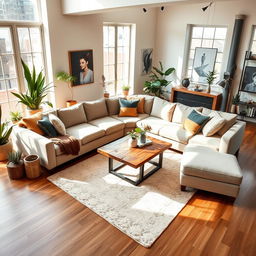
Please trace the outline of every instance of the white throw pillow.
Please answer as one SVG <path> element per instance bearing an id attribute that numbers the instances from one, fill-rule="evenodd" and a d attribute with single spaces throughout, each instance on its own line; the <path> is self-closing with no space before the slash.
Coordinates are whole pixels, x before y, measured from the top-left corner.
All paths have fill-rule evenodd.
<path id="1" fill-rule="evenodd" d="M 51 123 L 60 135 L 66 135 L 66 129 L 64 124 L 57 116 L 53 114 L 49 114 L 49 119 Z"/>
<path id="2" fill-rule="evenodd" d="M 225 119 L 220 116 L 217 112 L 213 112 L 209 115 L 211 118 L 205 125 L 202 130 L 203 135 L 207 137 L 212 136 L 215 134 L 225 125 L 226 121 Z"/>

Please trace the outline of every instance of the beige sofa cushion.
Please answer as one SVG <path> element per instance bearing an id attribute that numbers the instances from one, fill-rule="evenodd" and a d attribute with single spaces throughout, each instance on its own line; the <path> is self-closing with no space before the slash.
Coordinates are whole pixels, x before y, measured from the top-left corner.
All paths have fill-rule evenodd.
<path id="1" fill-rule="evenodd" d="M 83 105 L 82 103 L 79 103 L 67 108 L 64 108 L 57 110 L 58 116 L 64 124 L 66 128 L 68 128 L 75 125 L 83 123 L 86 123 L 87 121 Z"/>
<path id="2" fill-rule="evenodd" d="M 209 147 L 217 151 L 219 151 L 220 145 L 221 137 L 217 134 L 213 136 L 207 137 L 202 134 L 203 133 L 198 133 L 200 134 L 197 134 L 191 138 L 190 137 L 188 145 L 200 145 L 204 146 Z"/>
<path id="3" fill-rule="evenodd" d="M 84 107 L 88 122 L 96 119 L 99 118 L 103 117 L 108 116 L 108 112 L 106 104 L 104 97 L 103 99 L 101 99 L 93 101 L 87 101 L 83 102 Z"/>
<path id="4" fill-rule="evenodd" d="M 97 139 L 101 137 L 105 136 L 105 130 L 101 129 L 101 128 L 91 125 L 92 124 L 82 123 L 84 124 L 79 124 L 71 127 L 66 130 L 68 135 L 70 135 L 80 140 L 81 144 L 83 145 L 87 143 Z"/>
<path id="5" fill-rule="evenodd" d="M 150 114 L 152 109 L 154 98 L 154 96 L 139 94 L 140 95 L 135 95 L 133 96 L 143 97 L 145 98 L 144 109 L 144 113 L 146 114 Z"/>
<path id="6" fill-rule="evenodd" d="M 214 151 L 213 149 L 202 146 L 188 145 L 185 149 L 183 155 L 181 163 L 181 171 L 183 174 L 202 178 L 212 180 L 233 184 L 240 184 L 242 180 L 242 173 L 236 158 L 234 155 L 226 154 Z"/>
<path id="7" fill-rule="evenodd" d="M 165 125 L 171 124 L 170 123 L 170 122 L 164 120 L 156 117 L 150 116 L 146 118 L 137 122 L 137 126 L 141 128 L 145 127 L 147 125 L 151 126 L 152 130 L 151 128 L 150 134 L 151 133 L 158 135 L 159 134 L 159 130 Z"/>
<path id="8" fill-rule="evenodd" d="M 117 132 L 124 129 L 125 125 L 124 123 L 114 118 L 110 117 L 104 117 L 102 118 L 101 118 L 91 121 L 90 124 L 94 125 L 100 128 L 101 129 L 105 130 L 106 135 L 113 134 L 111 133 Z"/>
<path id="9" fill-rule="evenodd" d="M 183 128 L 181 124 L 173 123 L 169 123 L 169 124 L 162 127 L 159 131 L 159 135 L 172 140 L 179 142 L 183 144 L 187 144 L 189 139 L 193 136 L 188 132 L 188 131 Z"/>
<path id="10" fill-rule="evenodd" d="M 64 124 L 57 116 L 53 114 L 49 114 L 48 117 L 51 123 L 60 135 L 66 135 L 66 129 Z"/>
<path id="11" fill-rule="evenodd" d="M 226 120 L 220 116 L 217 112 L 214 112 L 209 115 L 211 118 L 205 125 L 202 130 L 203 135 L 207 137 L 208 136 L 212 136 L 218 132 L 225 124 Z"/>
<path id="12" fill-rule="evenodd" d="M 120 110 L 119 97 L 111 97 L 106 99 L 106 103 L 109 115 L 118 115 L 118 114 Z"/>
<path id="13" fill-rule="evenodd" d="M 222 136 L 225 133 L 236 123 L 237 115 L 235 114 L 224 112 L 219 111 L 215 111 L 205 108 L 203 108 L 202 113 L 208 115 L 213 112 L 217 112 L 221 117 L 225 119 L 225 124 L 218 132 L 218 134 Z"/>
<path id="14" fill-rule="evenodd" d="M 173 114 L 172 119 L 171 121 L 175 123 L 183 124 L 188 115 L 193 111 L 191 110 L 198 110 L 196 111 L 202 112 L 203 107 L 191 107 L 184 105 L 180 103 L 177 103 Z"/>
<path id="15" fill-rule="evenodd" d="M 154 100 L 151 113 L 151 116 L 157 117 L 167 121 L 171 121 L 172 120 L 172 116 L 176 105 L 176 103 L 171 103 L 167 101 L 157 97 L 155 97 Z"/>
<path id="16" fill-rule="evenodd" d="M 113 115 L 112 117 L 124 123 L 125 124 L 125 128 L 134 128 L 136 127 L 136 123 L 141 120 L 146 118 L 150 115 L 146 114 L 140 114 L 136 117 L 120 117 L 117 115 Z"/>

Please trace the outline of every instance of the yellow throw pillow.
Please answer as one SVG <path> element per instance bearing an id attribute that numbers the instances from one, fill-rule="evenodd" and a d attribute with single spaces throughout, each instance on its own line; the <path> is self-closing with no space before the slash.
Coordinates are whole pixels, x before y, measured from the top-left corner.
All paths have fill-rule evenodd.
<path id="1" fill-rule="evenodd" d="M 129 96 L 126 98 L 129 100 L 139 100 L 139 102 L 137 108 L 138 113 L 142 114 L 146 113 L 144 112 L 145 98 L 145 97 Z"/>
<path id="2" fill-rule="evenodd" d="M 17 124 L 21 127 L 23 127 L 31 130 L 41 135 L 44 135 L 44 133 L 39 127 L 37 123 L 38 121 L 42 119 L 42 113 L 40 112 L 33 115 L 26 117 L 22 118 L 22 120 Z"/>

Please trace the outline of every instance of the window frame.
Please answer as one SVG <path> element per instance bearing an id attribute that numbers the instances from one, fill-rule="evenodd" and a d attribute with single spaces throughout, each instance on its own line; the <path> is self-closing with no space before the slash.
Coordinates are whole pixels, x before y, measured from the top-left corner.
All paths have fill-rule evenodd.
<path id="1" fill-rule="evenodd" d="M 104 32 L 104 27 L 106 26 L 110 26 L 114 27 L 115 33 L 115 41 L 114 50 L 115 54 L 114 73 L 114 77 L 115 75 L 114 82 L 114 95 L 110 95 L 113 96 L 117 95 L 118 89 L 117 69 L 118 59 L 118 27 L 129 27 L 129 53 L 128 60 L 129 58 L 128 67 L 128 84 L 132 83 L 131 82 L 131 59 L 132 53 L 131 55 L 132 49 L 132 34 L 133 24 L 121 23 L 112 23 L 104 22 L 103 25 L 103 34 Z M 104 34 L 103 37 L 103 56 L 104 54 L 104 48 L 111 48 L 109 47 L 105 47 L 104 44 Z M 103 58 L 103 74 L 104 72 L 104 67 L 106 66 L 104 63 L 104 55 Z M 106 81 L 106 85 L 108 83 L 107 79 Z M 132 90 L 134 89 L 132 88 L 131 88 Z"/>
<path id="2" fill-rule="evenodd" d="M 256 40 L 254 40 L 254 36 L 256 35 L 256 25 L 252 25 L 252 27 L 250 39 L 248 47 L 248 51 L 252 51 L 252 49 L 253 42 L 256 42 Z M 253 53 L 253 51 L 252 54 L 256 54 L 256 52 Z"/>

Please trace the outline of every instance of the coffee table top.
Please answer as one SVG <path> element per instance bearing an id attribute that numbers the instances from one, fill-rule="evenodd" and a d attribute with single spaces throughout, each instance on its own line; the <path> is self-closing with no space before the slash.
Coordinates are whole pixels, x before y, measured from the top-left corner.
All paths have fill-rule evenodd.
<path id="1" fill-rule="evenodd" d="M 147 136 L 148 139 L 152 140 L 152 144 L 146 146 L 142 148 L 130 148 L 128 145 L 128 140 L 130 136 L 125 136 L 115 141 L 101 147 L 97 149 L 98 153 L 99 153 L 110 158 L 111 158 L 128 165 L 134 168 L 138 168 L 139 167 L 153 158 L 167 149 L 171 147 L 172 144 L 152 137 Z"/>

